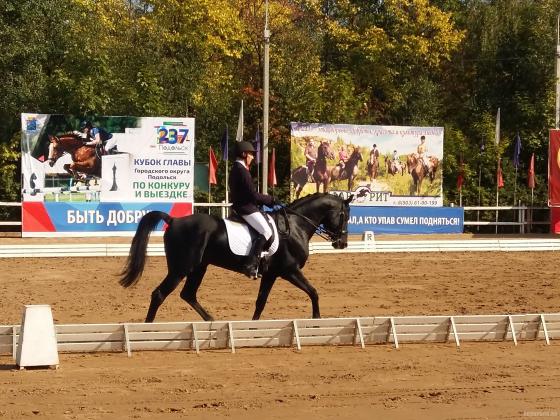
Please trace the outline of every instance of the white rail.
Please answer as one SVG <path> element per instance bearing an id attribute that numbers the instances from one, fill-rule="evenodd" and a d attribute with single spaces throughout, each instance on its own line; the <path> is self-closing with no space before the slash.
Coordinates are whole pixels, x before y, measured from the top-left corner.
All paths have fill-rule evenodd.
<path id="1" fill-rule="evenodd" d="M 477 239 L 455 240 L 401 240 L 349 241 L 347 248 L 342 250 L 334 249 L 329 242 L 310 242 L 309 247 L 310 254 L 337 253 L 378 253 L 401 252 L 464 252 L 468 251 L 485 252 L 515 252 L 560 251 L 560 239 L 549 238 L 551 239 Z M 130 245 L 126 243 L 120 244 L 103 243 L 95 244 L 55 244 L 48 243 L 35 245 L 18 244 L 0 245 L 0 258 L 51 257 L 101 257 L 128 256 Z M 148 244 L 147 255 L 152 256 L 165 256 L 163 242 Z"/>
<path id="2" fill-rule="evenodd" d="M 304 346 L 319 345 L 348 345 L 363 348 L 367 345 L 392 344 L 395 348 L 408 343 L 454 343 L 457 347 L 462 342 L 495 342 L 512 341 L 516 346 L 519 341 L 543 340 L 548 344 L 560 337 L 560 313 L 546 314 L 488 315 L 370 317 L 282 320 L 193 322 L 91 324 L 60 324 L 55 326 L 59 352 L 127 352 L 129 357 L 133 351 L 148 350 L 188 350 L 198 352 L 210 349 L 229 349 L 233 352 L 242 347 L 295 347 L 300 351 Z M 19 325 L 0 326 L 0 354 L 15 354 L 20 329 Z"/>

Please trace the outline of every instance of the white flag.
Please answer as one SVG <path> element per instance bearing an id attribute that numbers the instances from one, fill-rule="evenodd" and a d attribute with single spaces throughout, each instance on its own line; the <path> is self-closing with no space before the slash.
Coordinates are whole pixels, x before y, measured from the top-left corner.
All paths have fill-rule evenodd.
<path id="1" fill-rule="evenodd" d="M 243 140 L 243 124 L 244 126 L 243 119 L 243 101 L 242 99 L 240 110 L 238 124 L 236 136 L 236 141 L 239 142 Z"/>
<path id="2" fill-rule="evenodd" d="M 496 146 L 498 146 L 500 141 L 500 108 L 498 108 L 496 119 L 496 127 L 495 140 Z"/>

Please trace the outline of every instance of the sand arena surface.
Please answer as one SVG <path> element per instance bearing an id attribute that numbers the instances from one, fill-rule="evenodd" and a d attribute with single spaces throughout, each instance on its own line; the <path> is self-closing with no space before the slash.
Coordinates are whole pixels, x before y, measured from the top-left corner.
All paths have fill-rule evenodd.
<path id="1" fill-rule="evenodd" d="M 304 347 L 300 353 L 292 349 L 239 349 L 235 355 L 227 351 L 181 352 L 135 352 L 130 359 L 124 353 L 60 354 L 60 369 L 16 371 L 11 356 L 0 356 L 0 418 L 98 419 L 133 418 L 145 419 L 184 418 L 276 419 L 331 418 L 452 418 L 461 419 L 560 416 L 560 342 L 546 346 L 543 342 L 522 343 L 516 348 L 511 342 L 487 344 L 465 343 L 457 350 L 453 344 L 403 345 L 398 351 L 390 346 L 346 347 Z M 560 279 L 558 275 L 558 254 L 553 252 L 530 253 L 437 253 L 312 255 L 303 271 L 319 292 L 322 317 L 389 315 L 494 314 L 560 312 Z M 150 257 L 143 277 L 135 287 L 125 290 L 118 285 L 116 276 L 125 258 L 0 259 L 0 324 L 18 324 L 24 304 L 51 304 L 56 323 L 106 323 L 143 321 L 152 291 L 165 275 L 165 259 Z M 259 283 L 211 266 L 199 291 L 199 301 L 218 319 L 242 320 L 251 318 Z M 279 279 L 270 294 L 262 319 L 307 318 L 312 314 L 308 296 Z M 179 298 L 179 289 L 170 296 L 159 311 L 156 321 L 184 321 L 201 319 Z"/>

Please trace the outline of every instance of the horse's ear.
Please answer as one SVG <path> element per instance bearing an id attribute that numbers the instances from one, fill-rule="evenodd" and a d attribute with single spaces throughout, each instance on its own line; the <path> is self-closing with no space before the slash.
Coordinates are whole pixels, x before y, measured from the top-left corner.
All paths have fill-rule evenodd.
<path id="1" fill-rule="evenodd" d="M 345 203 L 345 204 L 349 205 L 352 201 L 354 197 L 354 196 L 352 193 L 345 201 L 344 199 Z"/>

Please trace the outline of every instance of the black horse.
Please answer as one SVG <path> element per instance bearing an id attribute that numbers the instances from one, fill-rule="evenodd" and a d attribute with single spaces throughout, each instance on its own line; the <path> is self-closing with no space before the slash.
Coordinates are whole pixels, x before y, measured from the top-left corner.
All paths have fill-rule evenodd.
<path id="1" fill-rule="evenodd" d="M 331 182 L 341 180 L 348 179 L 348 191 L 352 191 L 354 180 L 358 174 L 359 170 L 358 163 L 364 160 L 363 159 L 358 147 L 356 147 L 350 157 L 346 162 L 344 169 L 342 169 L 340 165 L 336 165 L 331 171 Z"/>
<path id="2" fill-rule="evenodd" d="M 168 274 L 158 287 L 152 293 L 150 306 L 146 318 L 146 322 L 153 322 L 159 307 L 170 293 L 176 288 L 183 278 L 188 278 L 181 292 L 181 296 L 206 322 L 214 319 L 197 301 L 197 291 L 210 264 L 234 271 L 239 272 L 247 257 L 235 255 L 230 250 L 224 222 L 219 218 L 201 213 L 174 219 L 164 212 L 153 211 L 142 217 L 132 242 L 129 256 L 120 281 L 122 287 L 128 287 L 136 283 L 143 272 L 150 233 L 162 220 L 169 225 L 163 237 L 168 269 Z M 273 217 L 279 227 L 280 239 L 278 250 L 270 258 L 264 269 L 256 304 L 253 319 L 259 319 L 271 290 L 277 277 L 282 277 L 306 293 L 312 301 L 312 317 L 320 318 L 318 295 L 314 287 L 310 284 L 301 271 L 309 256 L 309 240 L 316 231 L 331 241 L 334 248 L 343 250 L 347 245 L 347 226 L 349 215 L 349 204 L 352 198 L 345 200 L 337 196 L 321 193 L 317 193 L 302 198 L 279 210 L 272 212 Z"/>

